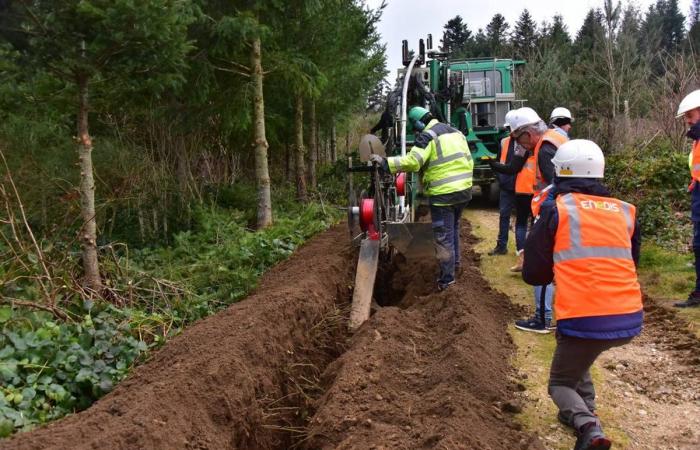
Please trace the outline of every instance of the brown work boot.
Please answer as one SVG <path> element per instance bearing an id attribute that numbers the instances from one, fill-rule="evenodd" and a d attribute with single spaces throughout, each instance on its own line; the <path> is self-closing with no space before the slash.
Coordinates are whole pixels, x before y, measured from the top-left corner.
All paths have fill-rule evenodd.
<path id="1" fill-rule="evenodd" d="M 523 250 L 520 250 L 516 252 L 517 257 L 516 264 L 509 269 L 512 272 L 521 272 L 522 270 L 524 259 L 524 254 Z"/>

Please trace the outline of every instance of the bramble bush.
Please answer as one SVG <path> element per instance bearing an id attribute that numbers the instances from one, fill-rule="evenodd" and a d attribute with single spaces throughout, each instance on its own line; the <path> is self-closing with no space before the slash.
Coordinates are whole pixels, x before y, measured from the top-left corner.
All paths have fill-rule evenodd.
<path id="1" fill-rule="evenodd" d="M 0 340 L 0 436 L 7 436 L 15 430 L 29 429 L 34 424 L 43 423 L 87 407 L 95 400 L 112 389 L 115 384 L 126 376 L 129 370 L 144 354 L 148 347 L 147 343 L 132 336 L 129 329 L 129 324 L 115 308 L 108 306 L 99 312 L 86 310 L 84 318 L 79 322 L 59 323 L 47 317 L 46 313 L 25 313 L 6 307 L 0 308 L 0 324 L 3 328 Z"/>
<path id="2" fill-rule="evenodd" d="M 606 157 L 606 171 L 605 182 L 613 194 L 636 205 L 644 241 L 651 240 L 664 247 L 675 250 L 683 250 L 687 248 L 691 225 L 689 217 L 690 199 L 687 190 L 689 180 L 688 165 L 688 150 L 675 148 L 668 140 L 658 139 L 651 142 L 645 147 L 629 147 Z"/>

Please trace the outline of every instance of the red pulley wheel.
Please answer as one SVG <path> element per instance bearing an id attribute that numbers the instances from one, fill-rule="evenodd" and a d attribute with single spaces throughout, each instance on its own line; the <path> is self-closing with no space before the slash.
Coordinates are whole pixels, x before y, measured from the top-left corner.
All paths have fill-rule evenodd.
<path id="1" fill-rule="evenodd" d="M 376 229 L 375 222 L 374 199 L 366 198 L 361 200 L 360 207 L 360 216 L 359 218 L 361 230 L 367 232 L 368 237 L 373 240 L 379 239 L 379 234 Z"/>
<path id="2" fill-rule="evenodd" d="M 395 183 L 397 191 L 398 196 L 403 196 L 405 195 L 406 173 L 402 172 L 397 175 Z"/>

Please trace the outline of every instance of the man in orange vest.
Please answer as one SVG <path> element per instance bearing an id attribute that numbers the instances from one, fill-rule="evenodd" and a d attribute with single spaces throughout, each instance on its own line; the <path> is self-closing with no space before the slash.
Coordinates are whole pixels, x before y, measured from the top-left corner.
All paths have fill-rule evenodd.
<path id="1" fill-rule="evenodd" d="M 489 164 L 494 171 L 506 174 L 517 174 L 515 188 L 516 194 L 516 247 L 518 259 L 510 271 L 519 272 L 522 268 L 522 252 L 531 211 L 531 197 L 551 183 L 554 173 L 551 161 L 558 147 L 568 139 L 549 128 L 533 109 L 528 106 L 509 112 L 509 123 L 511 130 L 510 140 L 517 142 L 512 159 L 508 164 L 504 164 L 490 160 Z"/>
<path id="2" fill-rule="evenodd" d="M 593 141 L 573 140 L 561 145 L 553 159 L 556 176 L 555 191 L 541 207 L 539 220 L 535 223 L 525 244 L 523 278 L 528 284 L 541 285 L 554 281 L 557 286 L 555 295 L 556 335 L 557 344 L 550 369 L 549 394 L 559 409 L 558 420 L 575 429 L 578 437 L 575 450 L 593 450 L 610 449 L 611 441 L 603 433 L 599 419 L 595 413 L 595 392 L 589 369 L 603 351 L 628 343 L 641 332 L 643 318 L 642 297 L 636 271 L 641 241 L 635 206 L 610 196 L 607 190 L 598 180 L 603 178 L 605 161 L 602 151 Z"/>
<path id="3" fill-rule="evenodd" d="M 551 161 L 558 147 L 569 139 L 554 130 L 550 129 L 532 108 L 524 107 L 510 113 L 509 122 L 512 131 L 510 139 L 516 141 L 517 145 L 510 166 L 491 162 L 491 166 L 496 172 L 516 170 L 516 240 L 516 247 L 518 251 L 518 261 L 511 271 L 518 271 L 522 269 L 524 243 L 527 230 L 527 223 L 530 217 L 533 195 L 537 196 L 547 186 L 552 183 L 554 176 L 554 167 Z M 543 285 L 535 288 L 535 314 L 531 317 L 515 321 L 515 327 L 520 330 L 544 334 L 549 333 L 551 326 L 553 286 Z"/>
<path id="4" fill-rule="evenodd" d="M 687 136 L 694 141 L 689 161 L 690 167 L 691 182 L 688 190 L 691 195 L 691 219 L 694 225 L 693 244 L 693 250 L 695 258 L 695 264 L 696 280 L 695 287 L 686 301 L 675 303 L 674 306 L 681 308 L 700 306 L 700 185 L 697 183 L 700 182 L 700 90 L 695 90 L 684 98 L 679 105 L 677 113 L 677 117 L 683 117 L 689 128 Z"/>

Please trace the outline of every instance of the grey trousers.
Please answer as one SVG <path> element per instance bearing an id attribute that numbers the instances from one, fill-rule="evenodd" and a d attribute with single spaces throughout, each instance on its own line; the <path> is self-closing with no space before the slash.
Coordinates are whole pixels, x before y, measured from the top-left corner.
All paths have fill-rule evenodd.
<path id="1" fill-rule="evenodd" d="M 584 425 L 590 422 L 595 422 L 600 426 L 599 418 L 593 413 L 596 408 L 595 403 L 595 391 L 590 374 L 590 368 L 599 355 L 608 349 L 629 343 L 633 338 L 627 338 L 607 340 L 587 339 L 566 336 L 556 333 L 557 344 L 551 365 L 548 391 L 550 396 L 559 409 L 560 418 L 578 430 Z"/>

